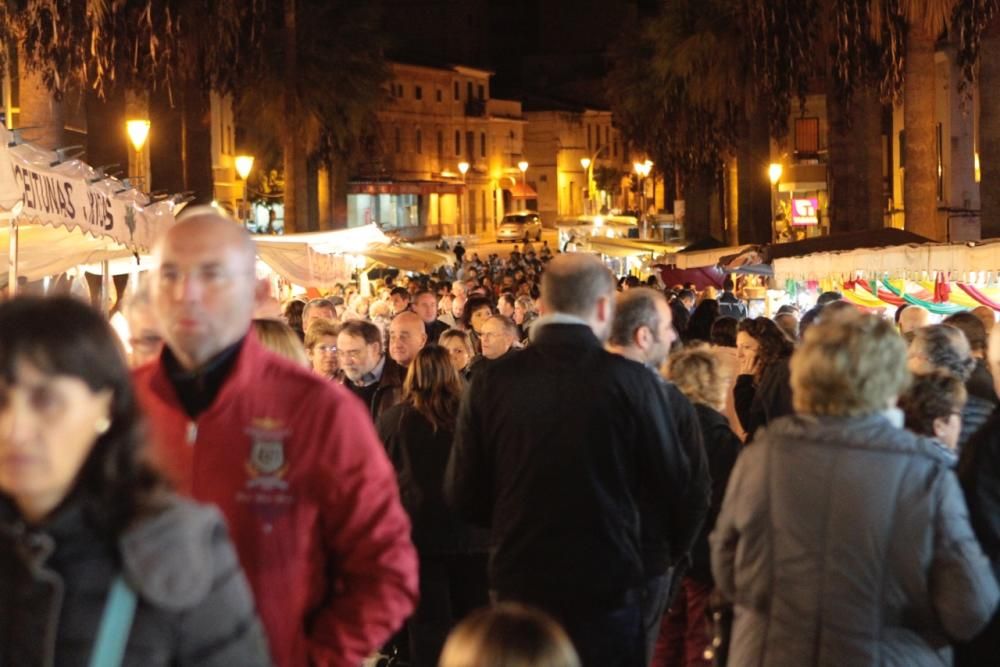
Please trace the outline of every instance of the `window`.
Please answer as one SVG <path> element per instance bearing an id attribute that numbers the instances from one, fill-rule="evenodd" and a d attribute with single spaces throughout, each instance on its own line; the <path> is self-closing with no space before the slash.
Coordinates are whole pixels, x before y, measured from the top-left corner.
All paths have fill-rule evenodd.
<path id="1" fill-rule="evenodd" d="M 473 98 L 473 84 L 471 81 L 467 82 L 467 95 L 466 99 L 468 100 L 472 100 Z"/>
<path id="2" fill-rule="evenodd" d="M 486 157 L 486 133 L 482 132 L 480 135 L 480 157 Z"/>
<path id="3" fill-rule="evenodd" d="M 795 151 L 798 153 L 816 153 L 820 150 L 819 141 L 819 117 L 795 118 L 794 131 Z"/>
<path id="4" fill-rule="evenodd" d="M 420 86 L 415 86 L 414 92 L 415 94 L 415 99 L 418 100 L 422 100 L 422 87 Z"/>
<path id="5" fill-rule="evenodd" d="M 455 155 L 460 157 L 461 153 L 461 133 L 459 130 L 455 130 L 454 141 Z"/>
<path id="6" fill-rule="evenodd" d="M 415 149 L 417 154 L 422 154 L 422 132 L 419 128 L 415 132 Z"/>
<path id="7" fill-rule="evenodd" d="M 395 127 L 394 130 L 394 136 L 395 152 L 400 153 L 402 149 L 401 142 L 401 131 L 399 127 Z"/>
<path id="8" fill-rule="evenodd" d="M 618 140 L 617 136 L 616 136 L 613 142 L 613 149 L 612 153 L 613 157 L 617 158 L 618 154 Z"/>
<path id="9" fill-rule="evenodd" d="M 440 129 L 437 132 L 437 152 L 439 159 L 444 159 L 444 146 L 443 133 Z"/>
<path id="10" fill-rule="evenodd" d="M 601 148 L 601 126 L 594 126 L 595 142 L 595 151 Z"/>
<path id="11" fill-rule="evenodd" d="M 587 147 L 588 151 L 592 150 L 591 126 L 589 124 L 585 127 L 587 127 Z"/>
<path id="12" fill-rule="evenodd" d="M 610 126 L 606 126 L 605 129 L 605 145 L 611 144 L 610 143 Z"/>
<path id="13" fill-rule="evenodd" d="M 454 81 L 454 100 L 459 100 L 460 98 L 460 85 L 458 81 Z"/>
<path id="14" fill-rule="evenodd" d="M 479 100 L 484 100 L 485 98 L 485 89 L 484 85 L 478 85 L 478 89 L 477 91 Z"/>
<path id="15" fill-rule="evenodd" d="M 437 89 L 436 92 L 436 101 L 439 103 L 443 101 L 443 94 L 441 89 Z"/>

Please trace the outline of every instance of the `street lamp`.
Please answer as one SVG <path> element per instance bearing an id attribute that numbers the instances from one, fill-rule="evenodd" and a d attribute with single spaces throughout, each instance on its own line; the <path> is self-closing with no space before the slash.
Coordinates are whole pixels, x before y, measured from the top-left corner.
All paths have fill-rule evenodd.
<path id="1" fill-rule="evenodd" d="M 466 175 L 471 165 L 467 161 L 458 162 L 458 169 L 462 176 L 462 182 L 463 184 L 461 200 L 461 210 L 462 228 L 468 229 L 467 208 L 465 200 L 467 196 L 466 185 Z"/>
<path id="2" fill-rule="evenodd" d="M 126 121 L 126 130 L 135 151 L 135 171 L 132 178 L 137 188 L 142 189 L 145 185 L 145 167 L 142 152 L 144 146 L 147 140 L 151 124 L 148 119 L 131 119 Z"/>
<path id="3" fill-rule="evenodd" d="M 775 222 L 778 211 L 777 206 L 778 199 L 777 196 L 777 185 L 781 179 L 783 171 L 782 163 L 771 163 L 768 168 L 768 175 L 771 185 L 771 199 L 772 221 L 772 240 L 776 240 L 776 233 Z"/>
<path id="4" fill-rule="evenodd" d="M 584 210 L 585 215 L 590 211 L 586 210 L 591 207 L 590 190 L 590 167 L 592 163 L 591 158 L 585 157 L 580 159 L 580 163 L 585 173 L 586 183 L 585 191 L 586 199 Z"/>
<path id="5" fill-rule="evenodd" d="M 526 176 L 526 172 L 529 166 L 528 162 L 524 160 L 520 160 L 517 165 L 522 174 L 522 210 L 527 210 L 527 199 Z"/>
<path id="6" fill-rule="evenodd" d="M 237 155 L 234 161 L 237 174 L 243 182 L 243 186 L 241 214 L 241 223 L 245 223 L 249 209 L 248 196 L 249 192 L 247 179 L 254 165 L 254 157 L 250 155 Z"/>
<path id="7" fill-rule="evenodd" d="M 633 165 L 635 171 L 640 178 L 639 184 L 640 188 L 640 221 L 645 226 L 646 222 L 645 218 L 647 205 L 646 200 L 646 189 L 645 182 L 651 171 L 653 165 L 652 161 L 647 159 L 643 162 L 635 162 Z"/>

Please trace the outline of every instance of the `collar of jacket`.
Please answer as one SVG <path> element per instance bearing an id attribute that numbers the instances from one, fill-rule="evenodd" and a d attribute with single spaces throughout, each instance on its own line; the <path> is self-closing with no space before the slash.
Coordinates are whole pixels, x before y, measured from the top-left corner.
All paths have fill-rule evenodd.
<path id="1" fill-rule="evenodd" d="M 555 313 L 536 317 L 532 322 L 532 326 L 530 335 L 530 339 L 533 343 L 543 328 L 552 325 L 564 324 L 581 325 L 590 328 L 589 324 L 581 318 L 576 316 L 562 313 Z"/>
<path id="2" fill-rule="evenodd" d="M 401 387 L 403 383 L 408 369 L 403 367 L 392 359 L 388 355 L 384 355 L 384 366 L 379 383 L 379 387 Z"/>
<path id="3" fill-rule="evenodd" d="M 235 362 L 211 403 L 195 419 L 199 419 L 216 411 L 232 397 L 246 390 L 260 376 L 260 372 L 266 363 L 270 362 L 291 364 L 291 362 L 268 350 L 262 345 L 254 332 L 250 329 L 244 338 L 236 354 Z M 162 355 L 150 380 L 150 388 L 155 395 L 169 405 L 180 406 L 179 396 L 170 379 Z"/>
<path id="4" fill-rule="evenodd" d="M 783 417 L 768 424 L 754 440 L 754 447 L 759 443 L 785 442 L 803 443 L 844 448 L 901 452 L 925 456 L 949 467 L 954 461 L 931 439 L 895 426 L 884 411 L 871 414 L 855 416 L 826 416 L 802 415 Z"/>
<path id="5" fill-rule="evenodd" d="M 571 345 L 604 348 L 594 333 L 590 326 L 584 323 L 556 322 L 547 322 L 541 325 L 539 320 L 532 327 L 532 344 L 536 346 L 543 345 Z"/>

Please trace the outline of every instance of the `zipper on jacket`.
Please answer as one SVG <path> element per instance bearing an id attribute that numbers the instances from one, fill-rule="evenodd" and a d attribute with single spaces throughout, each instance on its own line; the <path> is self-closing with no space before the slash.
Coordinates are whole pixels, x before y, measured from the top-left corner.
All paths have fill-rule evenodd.
<path id="1" fill-rule="evenodd" d="M 192 447 L 196 441 L 198 433 L 198 424 L 194 421 L 190 421 L 187 426 L 187 444 Z"/>

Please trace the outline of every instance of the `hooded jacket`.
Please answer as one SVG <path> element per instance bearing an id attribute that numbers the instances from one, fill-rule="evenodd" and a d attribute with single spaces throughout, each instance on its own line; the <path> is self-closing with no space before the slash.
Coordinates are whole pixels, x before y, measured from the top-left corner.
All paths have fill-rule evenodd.
<path id="1" fill-rule="evenodd" d="M 276 663 L 284 667 L 300 667 L 307 664 L 355 667 L 394 632 L 413 609 L 417 592 L 417 563 L 407 516 L 400 503 L 395 477 L 365 407 L 348 390 L 264 349 L 251 331 L 242 344 L 233 367 L 210 406 L 192 422 L 182 408 L 161 361 L 136 370 L 136 390 L 153 426 L 154 458 L 183 494 L 217 505 L 226 517 L 239 557 L 253 589 Z"/>

